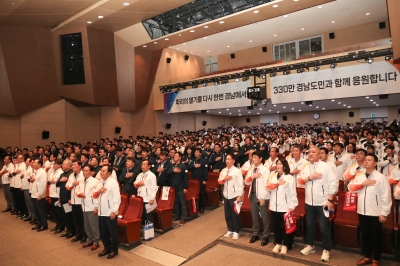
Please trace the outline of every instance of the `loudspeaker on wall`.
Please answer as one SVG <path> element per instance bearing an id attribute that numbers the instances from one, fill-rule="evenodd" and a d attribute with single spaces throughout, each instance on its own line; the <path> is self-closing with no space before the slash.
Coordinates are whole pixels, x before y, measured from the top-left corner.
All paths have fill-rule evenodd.
<path id="1" fill-rule="evenodd" d="M 121 132 L 121 127 L 116 126 L 115 128 L 115 132 L 116 134 L 120 134 Z"/>
<path id="2" fill-rule="evenodd" d="M 166 62 L 169 64 L 171 62 L 171 58 L 166 58 Z"/>
<path id="3" fill-rule="evenodd" d="M 207 121 L 203 121 L 202 124 L 204 126 L 208 125 L 207 124 Z"/>
<path id="4" fill-rule="evenodd" d="M 379 29 L 383 29 L 386 28 L 386 23 L 384 22 L 379 22 Z"/>
<path id="5" fill-rule="evenodd" d="M 184 57 L 186 61 L 190 58 L 189 57 L 188 55 L 184 55 L 186 56 Z"/>
<path id="6" fill-rule="evenodd" d="M 203 114 L 207 112 L 206 110 L 201 110 L 201 114 L 202 112 Z"/>
<path id="7" fill-rule="evenodd" d="M 44 130 L 42 132 L 42 139 L 49 139 L 49 133 L 51 132 Z"/>
<path id="8" fill-rule="evenodd" d="M 263 46 L 265 47 L 262 47 L 262 51 L 265 52 L 267 52 L 267 47 Z"/>
<path id="9" fill-rule="evenodd" d="M 166 124 L 166 129 L 170 129 L 171 128 L 171 124 L 169 123 Z"/>
<path id="10" fill-rule="evenodd" d="M 282 119 L 283 117 L 283 121 L 287 121 L 287 116 L 283 116 Z"/>
<path id="11" fill-rule="evenodd" d="M 335 38 L 335 34 L 336 33 L 332 32 L 330 33 L 329 34 L 329 39 L 334 39 Z"/>
<path id="12" fill-rule="evenodd" d="M 249 123 L 250 123 L 251 119 L 250 118 L 246 118 L 246 122 Z"/>
<path id="13" fill-rule="evenodd" d="M 354 112 L 350 111 L 352 112 L 349 112 L 349 117 L 354 117 Z"/>
<path id="14" fill-rule="evenodd" d="M 234 59 L 235 58 L 235 54 L 233 53 L 231 54 L 230 55 L 231 59 Z"/>

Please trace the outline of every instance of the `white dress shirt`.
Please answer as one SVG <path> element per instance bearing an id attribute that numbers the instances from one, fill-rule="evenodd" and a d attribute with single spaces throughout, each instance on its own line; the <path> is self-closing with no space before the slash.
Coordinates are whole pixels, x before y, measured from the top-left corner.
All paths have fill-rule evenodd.
<path id="1" fill-rule="evenodd" d="M 47 175 L 46 171 L 42 168 L 37 169 L 39 170 L 34 170 L 33 173 L 34 173 L 35 181 L 32 183 L 31 198 L 35 198 L 39 197 L 46 198 L 47 180 Z"/>
<path id="2" fill-rule="evenodd" d="M 158 189 L 157 184 L 156 176 L 149 170 L 150 171 L 140 173 L 136 178 L 135 184 L 140 181 L 141 181 L 145 182 L 143 186 L 138 187 L 137 194 L 137 195 L 142 197 L 143 198 L 143 202 L 147 203 L 151 200 L 155 200 L 156 194 Z"/>
<path id="3" fill-rule="evenodd" d="M 110 216 L 111 212 L 118 214 L 118 211 L 121 200 L 121 197 L 118 182 L 111 178 L 107 178 L 106 182 L 102 180 L 98 184 L 94 190 L 93 197 L 98 201 L 94 201 L 95 207 L 98 211 L 98 216 Z M 98 194 L 98 190 L 103 187 L 106 188 L 106 191 Z"/>

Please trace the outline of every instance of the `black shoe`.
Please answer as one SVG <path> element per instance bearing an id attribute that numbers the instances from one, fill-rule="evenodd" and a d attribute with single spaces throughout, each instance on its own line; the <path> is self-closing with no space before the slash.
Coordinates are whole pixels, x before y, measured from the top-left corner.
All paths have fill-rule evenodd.
<path id="1" fill-rule="evenodd" d="M 268 237 L 264 237 L 262 240 L 261 245 L 262 246 L 268 245 L 269 241 L 269 238 Z"/>
<path id="2" fill-rule="evenodd" d="M 13 209 L 9 208 L 7 208 L 1 212 L 4 212 L 2 213 L 9 212 Z"/>
<path id="3" fill-rule="evenodd" d="M 20 212 L 15 216 L 19 218 L 21 217 L 25 215 L 21 212 Z"/>
<path id="4" fill-rule="evenodd" d="M 70 241 L 73 243 L 76 242 L 81 241 L 82 238 L 78 237 L 76 237 Z"/>
<path id="5" fill-rule="evenodd" d="M 76 235 L 71 233 L 67 235 L 66 238 L 67 239 L 69 239 L 75 236 Z"/>
<path id="6" fill-rule="evenodd" d="M 66 233 L 61 234 L 61 237 L 66 237 L 71 234 L 68 232 L 64 232 Z"/>
<path id="7" fill-rule="evenodd" d="M 46 227 L 42 227 L 44 226 L 41 227 L 36 231 L 39 232 L 49 229 Z"/>
<path id="8" fill-rule="evenodd" d="M 10 213 L 11 215 L 15 215 L 17 212 L 15 210 L 11 210 Z"/>
<path id="9" fill-rule="evenodd" d="M 37 225 L 36 225 L 31 229 L 33 230 L 37 230 L 41 227 Z"/>
<path id="10" fill-rule="evenodd" d="M 36 224 L 36 219 L 34 218 L 33 217 L 29 223 L 33 225 L 34 224 Z"/>
<path id="11" fill-rule="evenodd" d="M 54 231 L 54 234 L 58 234 L 64 231 L 64 229 L 56 229 L 58 230 Z"/>
<path id="12" fill-rule="evenodd" d="M 118 253 L 113 251 L 107 256 L 107 259 L 111 259 L 118 255 Z"/>
<path id="13" fill-rule="evenodd" d="M 23 220 L 29 216 L 28 214 L 24 214 L 21 218 L 20 216 L 20 219 Z"/>
<path id="14" fill-rule="evenodd" d="M 50 232 L 53 232 L 58 230 L 58 228 L 56 227 L 52 229 L 50 229 Z"/>
<path id="15" fill-rule="evenodd" d="M 111 253 L 109 250 L 102 249 L 104 250 L 102 252 L 98 254 L 98 257 L 101 257 Z"/>
<path id="16" fill-rule="evenodd" d="M 29 221 L 33 220 L 32 219 L 32 217 L 30 215 L 24 219 L 23 220 L 24 222 Z"/>
<path id="17" fill-rule="evenodd" d="M 200 214 L 203 214 L 204 213 L 204 209 L 200 209 Z"/>
<path id="18" fill-rule="evenodd" d="M 259 236 L 257 235 L 253 235 L 249 242 L 249 243 L 253 243 L 257 241 L 258 239 L 259 241 Z"/>
<path id="19" fill-rule="evenodd" d="M 87 242 L 83 237 L 80 241 L 80 244 L 83 244 Z"/>

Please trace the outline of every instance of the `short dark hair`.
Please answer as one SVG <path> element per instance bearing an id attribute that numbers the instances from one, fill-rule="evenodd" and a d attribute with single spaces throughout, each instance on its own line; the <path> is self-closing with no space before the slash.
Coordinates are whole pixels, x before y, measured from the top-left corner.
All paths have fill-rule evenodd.
<path id="1" fill-rule="evenodd" d="M 87 168 L 85 167 L 89 168 L 89 169 L 92 173 L 94 170 L 93 166 L 88 164 L 87 164 L 82 168 Z"/>
<path id="2" fill-rule="evenodd" d="M 365 156 L 369 156 L 373 157 L 375 162 L 378 162 L 378 158 L 375 154 L 371 153 L 369 153 Z"/>
<path id="3" fill-rule="evenodd" d="M 128 161 L 128 160 L 134 163 L 135 163 L 135 159 L 132 157 L 127 157 L 126 161 Z"/>
<path id="4" fill-rule="evenodd" d="M 338 142 L 339 143 L 335 143 L 334 146 L 338 146 L 342 149 L 344 149 L 344 145 L 342 143 Z"/>
<path id="5" fill-rule="evenodd" d="M 105 167 L 107 167 L 107 172 L 110 174 L 112 174 L 113 169 L 111 165 L 103 165 L 102 168 Z"/>
<path id="6" fill-rule="evenodd" d="M 252 154 L 252 156 L 257 156 L 262 159 L 262 163 L 264 160 L 265 159 L 262 151 L 254 151 Z"/>
<path id="7" fill-rule="evenodd" d="M 356 150 L 355 153 L 362 152 L 364 153 L 364 156 L 367 156 L 367 151 L 364 149 L 360 148 Z"/>
<path id="8" fill-rule="evenodd" d="M 55 161 L 54 159 L 54 164 L 61 165 L 63 164 L 63 159 L 56 159 Z"/>
<path id="9" fill-rule="evenodd" d="M 327 155 L 329 153 L 328 149 L 325 147 L 321 147 L 319 148 L 321 152 L 323 150 Z"/>
<path id="10" fill-rule="evenodd" d="M 82 162 L 80 161 L 79 161 L 76 160 L 72 162 L 75 163 L 79 166 L 82 167 Z"/>

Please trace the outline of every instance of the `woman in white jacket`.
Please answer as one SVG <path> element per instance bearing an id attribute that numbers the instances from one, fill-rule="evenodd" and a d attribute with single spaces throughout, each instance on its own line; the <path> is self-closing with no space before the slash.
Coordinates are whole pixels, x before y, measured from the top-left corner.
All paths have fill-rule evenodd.
<path id="1" fill-rule="evenodd" d="M 271 192 L 269 208 L 270 208 L 274 226 L 275 246 L 272 251 L 278 254 L 279 250 L 282 254 L 286 254 L 288 249 L 292 248 L 294 233 L 286 234 L 283 215 L 288 212 L 293 212 L 298 203 L 296 188 L 296 182 L 294 178 L 290 173 L 290 168 L 287 161 L 284 159 L 278 159 L 277 164 L 276 162 L 277 171 L 270 174 L 266 188 Z"/>

